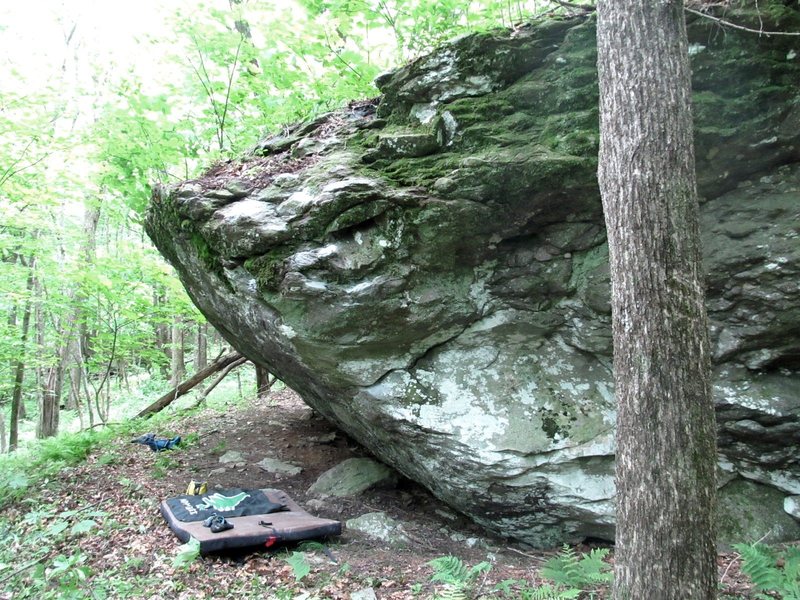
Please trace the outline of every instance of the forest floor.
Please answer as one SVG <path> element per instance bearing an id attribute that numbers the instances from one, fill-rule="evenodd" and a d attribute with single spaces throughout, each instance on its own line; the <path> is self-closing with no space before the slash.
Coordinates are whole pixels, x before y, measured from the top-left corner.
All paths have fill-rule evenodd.
<path id="1" fill-rule="evenodd" d="M 189 480 L 208 480 L 210 488 L 281 488 L 302 506 L 311 500 L 306 491 L 321 473 L 348 458 L 369 455 L 364 449 L 314 413 L 289 389 L 271 393 L 268 399 L 230 407 L 225 411 L 206 410 L 171 422 L 170 429 L 191 441 L 178 451 L 157 453 L 122 438 L 95 450 L 83 464 L 63 470 L 60 477 L 32 490 L 26 500 L 4 510 L 3 520 L 14 529 L 17 537 L 1 540 L 8 552 L 16 543 L 22 553 L 31 535 L 42 535 L 42 521 L 50 532 L 61 519 L 65 533 L 44 538 L 49 545 L 45 556 L 27 565 L 22 555 L 19 566 L 0 571 L 0 598 L 41 597 L 42 590 L 61 598 L 53 588 L 60 585 L 70 589 L 69 597 L 187 598 L 390 599 L 433 598 L 444 589 L 434 581 L 430 560 L 449 555 L 459 557 L 468 568 L 487 560 L 492 567 L 475 578 L 460 598 L 534 598 L 533 591 L 542 583 L 537 569 L 562 549 L 539 551 L 490 535 L 440 502 L 420 486 L 403 479 L 393 489 L 371 490 L 353 498 L 329 498 L 314 515 L 344 521 L 371 512 L 383 511 L 401 523 L 412 543 L 398 549 L 346 529 L 340 537 L 326 541 L 328 552 L 300 547 L 312 571 L 297 582 L 296 571 L 286 560 L 297 547 L 198 557 L 185 566 L 175 566 L 181 545 L 158 512 L 159 501 L 184 493 Z M 737 554 L 720 554 L 721 598 L 751 598 L 746 577 L 740 573 Z M 279 477 L 263 470 L 256 463 L 266 456 L 303 466 L 301 474 Z M 219 458 L 230 450 L 244 454 L 247 463 L 210 474 L 221 467 Z M 582 593 L 581 598 L 610 598 L 607 585 Z M 59 570 L 57 557 L 81 556 Z"/>

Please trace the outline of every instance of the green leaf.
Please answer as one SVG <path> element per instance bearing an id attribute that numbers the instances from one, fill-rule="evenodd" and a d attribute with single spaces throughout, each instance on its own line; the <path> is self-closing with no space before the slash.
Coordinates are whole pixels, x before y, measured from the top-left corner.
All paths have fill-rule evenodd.
<path id="1" fill-rule="evenodd" d="M 431 577 L 432 582 L 440 582 L 453 585 L 463 585 L 468 581 L 469 572 L 461 559 L 451 555 L 436 558 L 428 562 L 428 565 L 434 568 L 434 573 Z"/>
<path id="2" fill-rule="evenodd" d="M 194 562 L 200 554 L 200 544 L 198 540 L 190 536 L 190 539 L 187 543 L 180 546 L 178 553 L 172 562 L 173 567 L 181 569 L 187 568 L 190 564 Z"/>
<path id="3" fill-rule="evenodd" d="M 55 536 L 65 531 L 69 526 L 67 521 L 60 520 L 55 522 L 48 527 L 46 531 L 46 535 L 51 536 Z"/>
<path id="4" fill-rule="evenodd" d="M 76 535 L 85 533 L 98 526 L 97 522 L 91 519 L 87 519 L 79 522 L 72 526 L 70 532 L 72 535 Z"/>
<path id="5" fill-rule="evenodd" d="M 25 474 L 18 472 L 13 472 L 9 477 L 7 481 L 7 485 L 12 489 L 17 490 L 27 488 L 29 481 Z"/>
<path id="6" fill-rule="evenodd" d="M 306 558 L 304 553 L 295 551 L 283 560 L 292 568 L 294 578 L 296 582 L 299 582 L 311 572 L 311 567 Z"/>

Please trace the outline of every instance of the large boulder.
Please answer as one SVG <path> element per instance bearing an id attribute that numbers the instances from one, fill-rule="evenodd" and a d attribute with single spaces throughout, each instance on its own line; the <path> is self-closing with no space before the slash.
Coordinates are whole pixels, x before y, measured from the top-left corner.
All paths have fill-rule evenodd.
<path id="1" fill-rule="evenodd" d="M 613 538 L 614 406 L 607 250 L 596 178 L 598 131 L 595 25 L 592 17 L 546 21 L 519 29 L 465 36 L 379 79 L 380 103 L 363 102 L 263 142 L 253 154 L 217 167 L 199 179 L 153 192 L 146 231 L 177 270 L 195 304 L 234 347 L 296 389 L 305 401 L 388 463 L 491 530 L 541 547 L 586 537 Z M 765 535 L 759 527 L 782 510 L 782 497 L 800 495 L 800 231 L 800 62 L 792 40 L 721 29 L 711 21 L 696 18 L 691 24 L 697 159 L 715 364 L 715 395 L 720 435 L 720 487 L 725 506 L 774 511 L 756 519 L 728 515 L 725 528 L 732 541 Z M 782 521 L 781 537 L 800 537 L 800 527 Z M 796 26 L 798 15 L 789 8 L 773 13 Z"/>

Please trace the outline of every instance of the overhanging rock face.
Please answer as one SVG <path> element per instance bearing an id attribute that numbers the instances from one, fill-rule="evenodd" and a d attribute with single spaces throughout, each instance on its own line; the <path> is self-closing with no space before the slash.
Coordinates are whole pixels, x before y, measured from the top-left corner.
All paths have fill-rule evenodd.
<path id="1" fill-rule="evenodd" d="M 147 220 L 147 232 L 176 269 L 195 303 L 233 346 L 286 381 L 312 406 L 384 460 L 493 531 L 542 547 L 588 536 L 612 539 L 614 423 L 607 249 L 595 176 L 598 114 L 593 20 L 555 20 L 515 31 L 464 37 L 380 79 L 380 104 L 361 103 L 265 142 L 251 155 L 174 188 L 156 190 Z M 800 494 L 800 237 L 800 64 L 790 41 L 718 31 L 710 22 L 692 24 L 697 156 L 703 216 L 720 435 L 721 496 L 726 512 L 722 536 L 735 541 L 765 534 L 752 524 L 778 524 L 772 539 L 798 537 L 800 528 L 783 510 L 784 497 Z"/>

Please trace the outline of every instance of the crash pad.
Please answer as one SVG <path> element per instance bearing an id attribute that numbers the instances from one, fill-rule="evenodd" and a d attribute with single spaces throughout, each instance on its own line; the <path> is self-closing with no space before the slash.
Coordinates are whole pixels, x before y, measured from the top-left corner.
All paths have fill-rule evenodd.
<path id="1" fill-rule="evenodd" d="M 306 540 L 341 534 L 342 522 L 315 517 L 304 510 L 282 490 L 270 489 L 251 490 L 245 489 L 228 489 L 215 491 L 196 496 L 183 495 L 161 501 L 161 512 L 171 529 L 183 543 L 193 537 L 198 541 L 201 554 L 229 549 L 263 546 L 269 547 L 282 543 Z M 222 516 L 233 525 L 232 529 L 215 533 L 202 524 L 205 519 L 215 514 Z"/>

